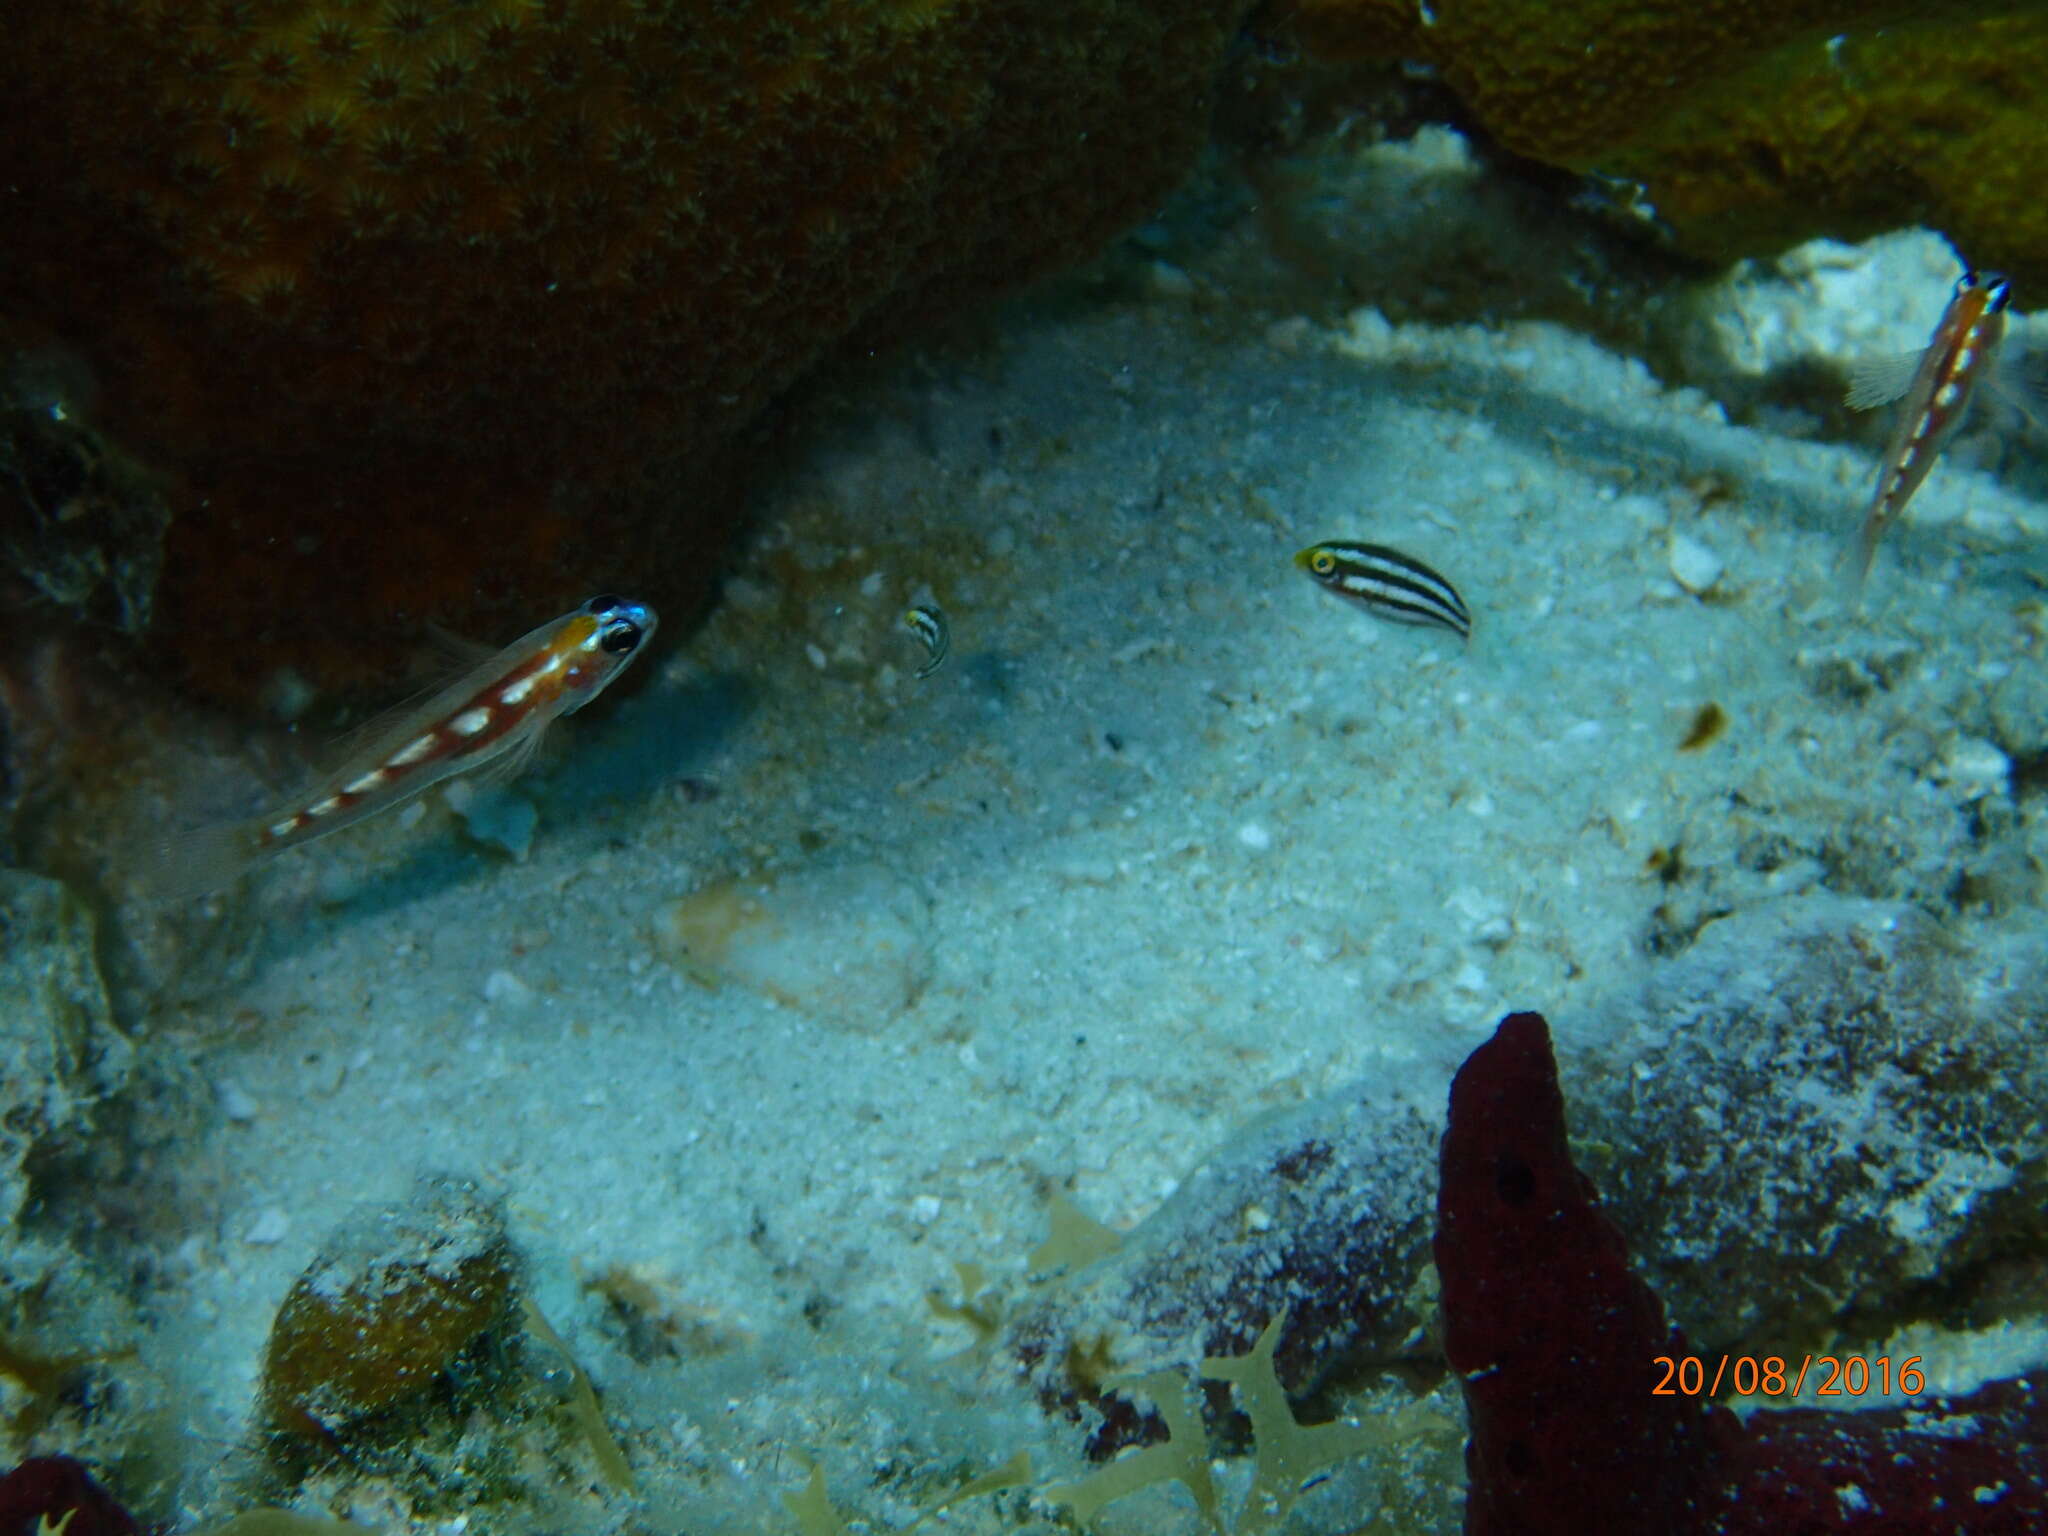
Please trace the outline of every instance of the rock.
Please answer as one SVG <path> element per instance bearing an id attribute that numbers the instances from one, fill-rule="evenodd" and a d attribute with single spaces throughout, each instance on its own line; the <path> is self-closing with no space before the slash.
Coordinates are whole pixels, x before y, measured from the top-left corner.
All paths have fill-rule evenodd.
<path id="1" fill-rule="evenodd" d="M 1699 540 L 1683 532 L 1673 532 L 1669 542 L 1668 563 L 1672 577 L 1688 592 L 1696 596 L 1703 596 L 1717 586 L 1724 569 L 1724 563 L 1716 553 Z"/>
<path id="2" fill-rule="evenodd" d="M 115 1026 L 95 960 L 95 926 L 91 915 L 60 883 L 13 870 L 0 870 L 0 1057 L 7 1065 L 0 1073 L 0 1221 L 13 1225 L 27 1193 L 22 1164 L 30 1152 L 56 1139 L 85 1133 L 93 1105 L 121 1088 L 134 1068 L 134 1048 Z"/>
<path id="3" fill-rule="evenodd" d="M 439 1380 L 485 1335 L 516 1324 L 521 1269 L 497 1211 L 468 1181 L 430 1176 L 403 1202 L 365 1205 L 338 1227 L 288 1293 L 273 1324 L 262 1367 L 260 1397 L 267 1420 L 285 1433 L 325 1442 L 361 1428 L 370 1417 L 405 1406 Z"/>
<path id="4" fill-rule="evenodd" d="M 2032 1040 L 2048 1003 L 2048 936 L 2026 935 L 1966 944 L 1911 906 L 1812 895 L 1710 925 L 1696 944 L 1598 1029 L 1608 1043 L 1577 1059 L 1566 1045 L 1565 1078 L 1580 1102 L 1579 1135 L 1612 1150 L 1587 1159 L 1611 1211 L 1673 1315 L 1704 1349 L 1754 1337 L 1819 1336 L 1842 1312 L 1883 1307 L 1932 1274 L 1957 1272 L 2029 1221 L 2048 1192 L 2048 1169 L 2039 1157 L 2040 1105 L 2048 1100 L 2048 1073 Z"/>
<path id="5" fill-rule="evenodd" d="M 877 1032 L 916 1001 L 932 974 L 930 902 L 912 881 L 877 863 L 855 863 L 768 876 L 716 881 L 662 908 L 654 924 L 654 947 L 661 956 L 704 984 L 740 986 L 854 1034 Z"/>
<path id="6" fill-rule="evenodd" d="M 1089 1447 L 1098 1456 L 1130 1442 L 1138 1424 L 1126 1408 L 1101 1398 L 1102 1381 L 1247 1352 L 1280 1308 L 1288 1308 L 1288 1326 L 1275 1366 L 1290 1392 L 1305 1392 L 1342 1366 L 1393 1357 L 1419 1328 L 1424 1314 L 1409 1296 L 1426 1261 L 1435 1130 L 1421 1111 L 1378 1083 L 1369 1082 L 1257 1120 L 1233 1135 L 1110 1255 L 1054 1283 L 1007 1321 L 1000 1356 L 1021 1363 L 1043 1403 L 1069 1410 L 1083 1402 L 1111 1413 Z"/>

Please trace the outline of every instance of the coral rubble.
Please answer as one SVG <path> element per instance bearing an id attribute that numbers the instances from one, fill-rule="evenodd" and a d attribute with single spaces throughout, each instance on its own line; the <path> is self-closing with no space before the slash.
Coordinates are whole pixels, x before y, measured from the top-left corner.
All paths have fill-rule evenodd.
<path id="1" fill-rule="evenodd" d="M 0 1076 L 0 1221 L 13 1225 L 28 1198 L 27 1158 L 69 1139 L 82 1140 L 89 1128 L 92 1106 L 122 1088 L 132 1071 L 136 1052 L 115 1025 L 95 957 L 95 926 L 88 910 L 60 884 L 17 871 L 0 870 L 0 1048 L 7 1066 Z"/>

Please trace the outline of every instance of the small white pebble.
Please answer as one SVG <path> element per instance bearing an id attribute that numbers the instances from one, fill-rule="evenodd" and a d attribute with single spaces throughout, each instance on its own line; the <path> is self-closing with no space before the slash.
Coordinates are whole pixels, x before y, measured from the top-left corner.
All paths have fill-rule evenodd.
<path id="1" fill-rule="evenodd" d="M 1703 543 L 1689 534 L 1674 531 L 1669 542 L 1668 561 L 1671 574 L 1681 587 L 1696 596 L 1703 596 L 1714 588 L 1724 572 L 1724 561 Z"/>
<path id="2" fill-rule="evenodd" d="M 230 1080 L 223 1080 L 216 1084 L 216 1098 L 222 1113 L 229 1121 L 237 1123 L 249 1123 L 257 1117 L 258 1107 L 254 1099 L 238 1084 Z"/>
<path id="3" fill-rule="evenodd" d="M 1191 277 L 1181 268 L 1162 260 L 1154 260 L 1150 274 L 1153 292 L 1160 297 L 1173 298 L 1187 298 L 1195 292 L 1195 285 Z"/>
<path id="4" fill-rule="evenodd" d="M 1257 851 L 1262 851 L 1270 848 L 1272 841 L 1271 833 L 1261 824 L 1254 822 L 1248 822 L 1239 828 L 1237 834 L 1238 841 L 1247 848 Z"/>
<path id="5" fill-rule="evenodd" d="M 1960 792 L 1967 799 L 1973 800 L 2007 789 L 2012 769 L 2010 760 L 1994 743 L 1980 738 L 1963 736 L 1957 738 L 1948 748 L 1941 761 L 1933 766 L 1930 777 Z"/>
<path id="6" fill-rule="evenodd" d="M 258 1246 L 268 1246 L 276 1244 L 283 1240 L 290 1230 L 290 1218 L 281 1208 L 272 1206 L 259 1211 L 243 1239 L 247 1244 Z"/>
<path id="7" fill-rule="evenodd" d="M 483 983 L 482 994 L 487 1003 L 522 1003 L 533 997 L 532 989 L 511 972 L 501 968 L 490 972 Z"/>
<path id="8" fill-rule="evenodd" d="M 815 643 L 807 643 L 805 649 L 806 654 L 814 668 L 821 671 L 826 669 L 828 662 L 828 657 L 822 648 Z"/>
<path id="9" fill-rule="evenodd" d="M 916 1197 L 911 1201 L 910 1212 L 911 1219 L 920 1226 L 928 1225 L 939 1216 L 942 1202 L 935 1196 L 924 1194 Z"/>
<path id="10" fill-rule="evenodd" d="M 878 570 L 870 573 L 862 580 L 859 591 L 865 599 L 872 599 L 880 595 L 883 589 L 885 579 L 883 573 Z"/>
<path id="11" fill-rule="evenodd" d="M 1483 920 L 1474 927 L 1471 936 L 1474 941 L 1496 950 L 1503 948 L 1515 938 L 1515 926 L 1511 919 L 1504 915 L 1497 915 Z"/>

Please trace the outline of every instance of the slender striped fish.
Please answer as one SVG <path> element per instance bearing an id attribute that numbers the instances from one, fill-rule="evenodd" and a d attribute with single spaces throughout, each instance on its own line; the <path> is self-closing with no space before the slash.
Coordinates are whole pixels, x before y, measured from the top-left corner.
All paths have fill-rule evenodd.
<path id="1" fill-rule="evenodd" d="M 137 876 L 146 895 L 162 900 L 194 895 L 229 884 L 253 865 L 283 851 L 395 808 L 446 778 L 488 767 L 493 776 L 509 776 L 525 765 L 550 723 L 589 702 L 616 678 L 653 635 L 658 622 L 654 609 L 638 601 L 603 594 L 470 666 L 458 679 L 365 731 L 361 747 L 335 770 L 261 817 L 201 829 L 164 842 Z"/>
<path id="2" fill-rule="evenodd" d="M 926 660 L 915 674 L 918 679 L 928 678 L 943 665 L 950 651 L 950 631 L 945 615 L 935 604 L 921 604 L 907 609 L 901 617 L 901 626 L 919 639 L 926 648 Z"/>
<path id="3" fill-rule="evenodd" d="M 1326 589 L 1382 617 L 1399 623 L 1441 626 L 1469 639 L 1471 620 L 1469 610 L 1454 586 L 1431 566 L 1382 544 L 1328 540 L 1303 549 L 1293 556 L 1294 563 Z"/>
<path id="4" fill-rule="evenodd" d="M 1924 351 L 1874 359 L 1856 365 L 1845 401 L 1853 409 L 1869 409 L 1903 398 L 1904 402 L 1855 543 L 1845 557 L 1853 582 L 1859 586 L 1869 570 L 1878 543 L 1929 474 L 1942 448 L 1963 420 L 1978 381 L 1985 375 L 2003 336 L 2012 285 L 2002 274 L 1966 270 L 1959 280 Z"/>

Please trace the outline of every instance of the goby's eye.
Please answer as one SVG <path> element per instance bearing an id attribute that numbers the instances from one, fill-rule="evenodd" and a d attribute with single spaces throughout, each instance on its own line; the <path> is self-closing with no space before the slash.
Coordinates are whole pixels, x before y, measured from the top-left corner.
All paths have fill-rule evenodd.
<path id="1" fill-rule="evenodd" d="M 1326 576 L 1332 573 L 1336 567 L 1336 561 L 1333 555 L 1327 552 L 1319 552 L 1311 558 L 1311 569 L 1314 574 Z"/>
<path id="2" fill-rule="evenodd" d="M 641 642 L 644 637 L 639 625 L 629 620 L 617 620 L 604 626 L 599 637 L 599 648 L 609 655 L 623 655 L 631 653 Z"/>
<path id="3" fill-rule="evenodd" d="M 583 607 L 583 612 L 593 616 L 601 616 L 607 612 L 621 606 L 625 600 L 613 594 L 602 594 L 589 599 Z"/>

